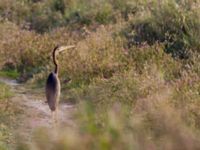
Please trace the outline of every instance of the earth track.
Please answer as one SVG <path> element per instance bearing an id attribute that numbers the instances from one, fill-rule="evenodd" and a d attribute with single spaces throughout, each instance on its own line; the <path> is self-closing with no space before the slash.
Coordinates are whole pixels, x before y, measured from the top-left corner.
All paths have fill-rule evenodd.
<path id="1" fill-rule="evenodd" d="M 19 109 L 21 113 L 17 116 L 18 118 L 16 123 L 16 127 L 13 132 L 16 137 L 21 139 L 23 142 L 28 143 L 32 141 L 32 136 L 36 129 L 41 128 L 46 128 L 51 130 L 57 128 L 67 127 L 74 128 L 75 124 L 73 120 L 73 115 L 76 109 L 74 105 L 64 103 L 60 103 L 59 105 L 58 114 L 58 121 L 56 124 L 52 119 L 52 118 L 50 110 L 46 102 L 45 97 L 40 94 L 37 94 L 30 92 L 32 90 L 27 88 L 25 85 L 17 83 L 17 81 L 15 80 L 0 78 L 0 81 L 10 86 L 11 90 L 14 94 L 14 95 L 10 100 L 9 104 L 10 103 L 14 104 L 17 109 Z M 15 143 L 16 141 L 12 142 Z"/>

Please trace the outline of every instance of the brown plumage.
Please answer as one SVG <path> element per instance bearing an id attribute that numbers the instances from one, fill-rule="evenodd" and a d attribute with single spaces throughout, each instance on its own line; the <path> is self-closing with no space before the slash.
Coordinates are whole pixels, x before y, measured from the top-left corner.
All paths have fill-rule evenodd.
<path id="1" fill-rule="evenodd" d="M 53 51 L 52 56 L 53 54 L 53 62 L 55 66 L 55 70 L 49 74 L 46 84 L 46 94 L 47 102 L 51 111 L 52 111 L 54 117 L 54 112 L 58 111 L 57 110 L 59 100 L 60 96 L 60 81 L 58 75 L 59 69 L 58 62 L 56 57 L 61 51 L 66 50 L 70 48 L 72 48 L 75 46 L 70 46 L 64 47 L 56 46 Z"/>
<path id="2" fill-rule="evenodd" d="M 53 60 L 55 67 L 55 68 L 54 72 L 51 72 L 48 77 L 46 84 L 46 94 L 47 102 L 51 111 L 55 111 L 57 107 L 60 95 L 60 82 L 58 76 L 58 63 L 56 57 L 57 53 L 58 53 L 57 51 L 59 47 L 57 45 L 54 49 L 52 55 L 53 53 Z"/>

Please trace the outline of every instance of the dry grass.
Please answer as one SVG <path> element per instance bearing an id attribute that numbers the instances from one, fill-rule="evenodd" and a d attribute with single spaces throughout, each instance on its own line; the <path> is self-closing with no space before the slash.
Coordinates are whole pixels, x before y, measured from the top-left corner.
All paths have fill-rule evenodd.
<path id="1" fill-rule="evenodd" d="M 27 80 L 33 85 L 43 87 L 47 74 L 52 70 L 53 66 L 51 60 L 51 50 L 57 44 L 66 45 L 71 44 L 75 44 L 76 48 L 68 51 L 59 57 L 61 69 L 60 70 L 60 75 L 62 86 L 62 96 L 64 101 L 73 101 L 77 102 L 79 113 L 74 116 L 77 122 L 77 129 L 73 130 L 67 127 L 62 131 L 57 131 L 60 135 L 56 138 L 47 138 L 55 135 L 46 129 L 39 129 L 35 134 L 36 137 L 33 142 L 31 149 L 35 150 L 82 149 L 150 149 L 182 150 L 200 149 L 199 133 L 200 129 L 199 123 L 200 115 L 200 82 L 199 31 L 199 2 L 193 1 L 180 1 L 168 0 L 158 3 L 129 0 L 123 1 L 119 0 L 115 1 L 109 1 L 97 9 L 95 9 L 97 4 L 102 1 L 95 1 L 89 6 L 89 1 L 78 5 L 78 1 L 70 1 L 71 10 L 67 6 L 61 20 L 66 17 L 69 26 L 61 27 L 56 25 L 56 28 L 42 34 L 23 28 L 10 18 L 11 22 L 3 20 L 0 24 L 0 67 L 5 71 L 15 71 L 19 74 L 21 82 Z M 36 9 L 47 5 L 46 1 L 32 5 Z M 48 18 L 47 16 L 52 13 L 61 14 L 63 8 L 59 8 L 58 12 L 48 12 L 43 19 Z M 85 11 L 92 7 L 90 12 Z M 112 15 L 114 20 L 109 20 Z M 36 21 L 40 22 L 41 17 Z"/>

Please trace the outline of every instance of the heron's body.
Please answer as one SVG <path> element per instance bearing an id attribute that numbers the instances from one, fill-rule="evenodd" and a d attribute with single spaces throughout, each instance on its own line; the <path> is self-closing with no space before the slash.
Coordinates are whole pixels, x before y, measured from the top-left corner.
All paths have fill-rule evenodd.
<path id="1" fill-rule="evenodd" d="M 57 46 L 56 46 L 53 51 L 52 56 L 53 54 L 53 60 L 55 67 L 55 68 L 54 72 L 50 73 L 47 80 L 46 85 L 46 96 L 48 105 L 52 112 L 56 111 L 57 108 L 60 95 L 60 82 L 58 76 L 58 63 L 56 57 L 57 53 L 58 54 L 57 50 L 60 48 Z"/>
<path id="2" fill-rule="evenodd" d="M 58 77 L 58 74 L 57 74 L 53 72 L 49 74 L 46 85 L 46 94 L 47 102 L 51 111 L 55 111 L 58 105 L 60 94 L 60 81 Z"/>
<path id="3" fill-rule="evenodd" d="M 47 80 L 46 85 L 46 94 L 47 102 L 49 106 L 49 107 L 53 113 L 53 117 L 54 116 L 54 112 L 57 112 L 58 103 L 60 98 L 60 81 L 58 75 L 59 70 L 58 63 L 57 59 L 56 58 L 57 54 L 62 51 L 70 48 L 73 48 L 74 46 L 61 47 L 57 46 L 54 49 L 52 54 L 53 58 L 53 62 L 55 66 L 55 68 L 54 72 L 50 73 Z"/>

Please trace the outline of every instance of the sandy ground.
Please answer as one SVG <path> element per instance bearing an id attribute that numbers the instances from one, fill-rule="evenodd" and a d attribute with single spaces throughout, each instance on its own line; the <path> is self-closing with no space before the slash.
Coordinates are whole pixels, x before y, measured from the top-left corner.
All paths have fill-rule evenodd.
<path id="1" fill-rule="evenodd" d="M 58 121 L 55 125 L 55 123 L 52 119 L 51 112 L 49 108 L 47 103 L 45 103 L 45 97 L 40 95 L 34 94 L 30 92 L 31 90 L 26 88 L 23 84 L 18 84 L 16 80 L 4 79 L 0 79 L 0 81 L 5 83 L 11 87 L 13 89 L 11 89 L 15 94 L 11 101 L 16 107 L 20 109 L 22 113 L 21 112 L 19 116 L 18 114 L 19 119 L 17 121 L 17 127 L 14 132 L 15 135 L 18 139 L 15 140 L 19 140 L 19 138 L 24 141 L 28 143 L 32 141 L 32 136 L 36 129 L 43 127 L 50 129 L 50 130 L 56 127 L 56 128 L 60 128 L 68 126 L 69 127 L 73 128 L 75 127 L 75 123 L 73 121 L 73 113 L 74 113 L 76 109 L 74 105 L 72 105 L 64 103 L 60 103 L 59 106 L 57 118 L 58 118 Z"/>

